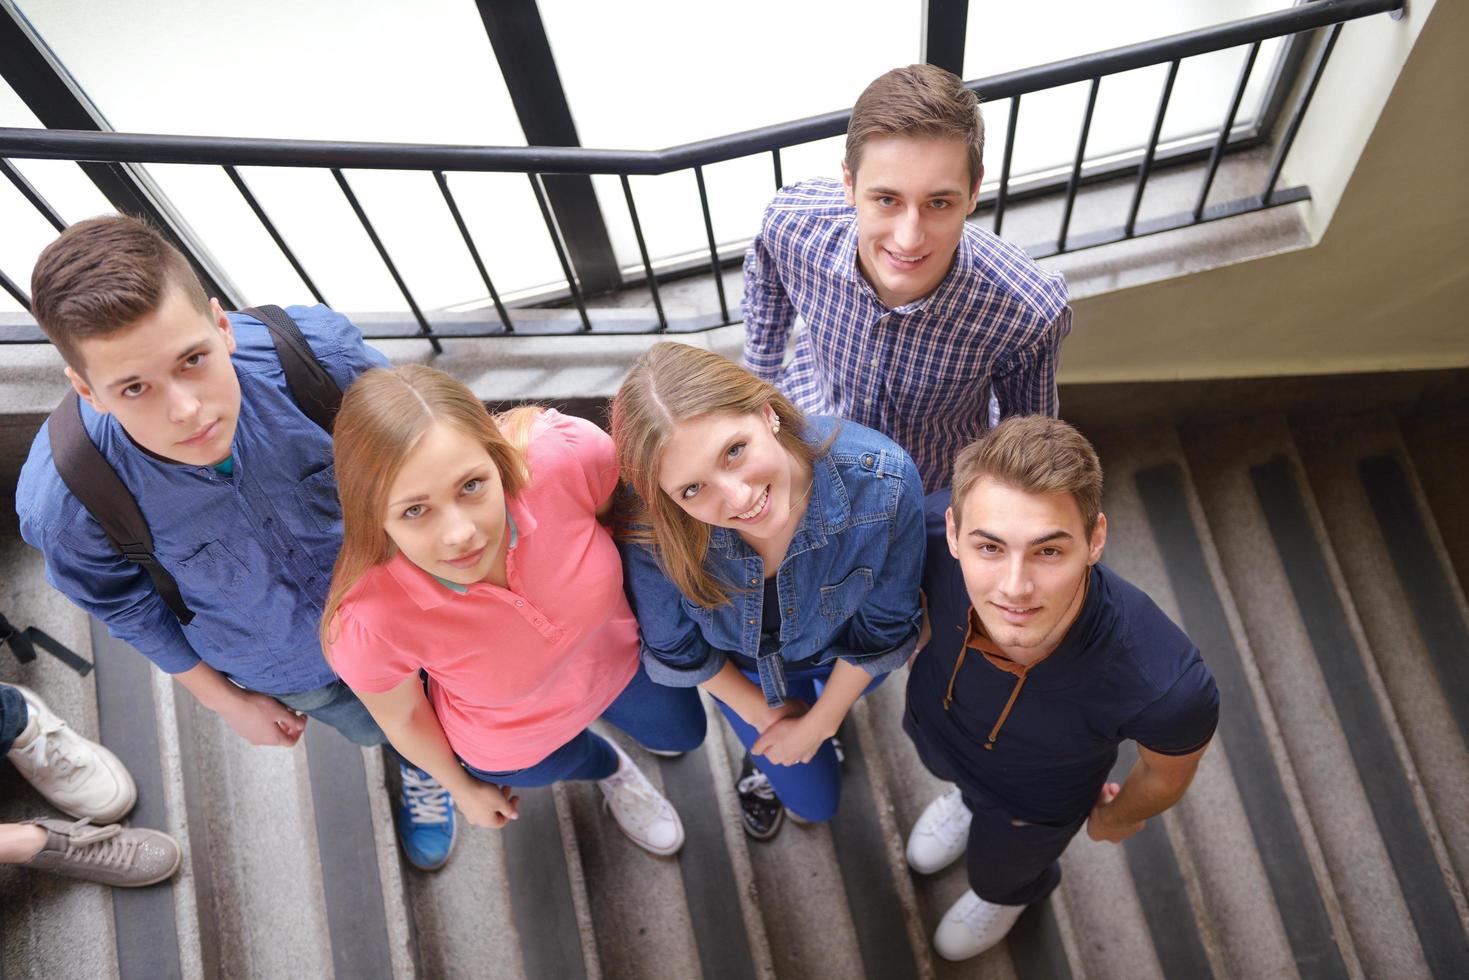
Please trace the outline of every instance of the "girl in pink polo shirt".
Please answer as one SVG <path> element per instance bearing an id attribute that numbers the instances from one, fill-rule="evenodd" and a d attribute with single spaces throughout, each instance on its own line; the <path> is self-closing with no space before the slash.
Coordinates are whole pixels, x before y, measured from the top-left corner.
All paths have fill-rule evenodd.
<path id="1" fill-rule="evenodd" d="M 564 779 L 597 779 L 619 827 L 643 848 L 662 855 L 676 852 L 685 838 L 677 813 L 618 746 L 587 729 L 596 718 L 604 718 L 657 754 L 678 754 L 702 743 L 706 722 L 696 695 L 651 683 L 639 662 L 638 628 L 624 596 L 618 551 L 602 522 L 618 479 L 611 439 L 593 424 L 549 410 L 521 408 L 495 419 L 464 385 L 440 371 L 412 365 L 366 372 L 348 390 L 334 427 L 334 456 L 345 531 L 323 618 L 322 642 L 336 670 L 364 703 L 400 753 L 440 781 L 471 823 L 498 828 L 519 814 L 510 787 L 542 786 Z"/>

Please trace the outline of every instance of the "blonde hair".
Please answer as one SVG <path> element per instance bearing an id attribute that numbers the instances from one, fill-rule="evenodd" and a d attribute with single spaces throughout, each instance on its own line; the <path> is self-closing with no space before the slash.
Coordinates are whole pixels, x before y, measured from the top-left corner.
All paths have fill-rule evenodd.
<path id="1" fill-rule="evenodd" d="M 725 603 L 735 588 L 712 573 L 705 565 L 711 527 L 689 515 L 663 491 L 658 481 L 664 448 L 678 423 L 710 415 L 759 413 L 770 405 L 781 424 L 775 436 L 785 450 L 808 465 L 824 454 L 827 444 L 815 447 L 807 440 L 809 425 L 800 411 L 772 386 L 721 355 L 682 344 L 665 342 L 656 344 L 637 359 L 612 403 L 611 428 L 621 475 L 637 496 L 625 495 L 616 527 L 620 538 L 651 544 L 663 571 L 685 596 L 705 609 Z"/>
<path id="2" fill-rule="evenodd" d="M 434 423 L 443 422 L 480 443 L 494 462 L 507 495 L 512 497 L 528 484 L 531 476 L 526 458 L 531 425 L 542 409 L 524 405 L 495 418 L 464 384 L 439 370 L 420 365 L 407 365 L 389 369 L 373 369 L 360 376 L 347 391 L 334 424 L 333 445 L 337 489 L 343 516 L 343 542 L 334 567 L 320 628 L 321 647 L 327 654 L 333 639 L 336 615 L 346 595 L 367 571 L 392 557 L 392 543 L 383 526 L 390 490 L 408 455 Z"/>
<path id="3" fill-rule="evenodd" d="M 1009 417 L 960 452 L 954 463 L 951 503 L 956 529 L 960 525 L 963 501 L 982 478 L 988 477 L 1027 494 L 1069 493 L 1078 505 L 1089 540 L 1097 523 L 1103 491 L 1103 470 L 1092 444 L 1067 422 L 1041 415 Z"/>

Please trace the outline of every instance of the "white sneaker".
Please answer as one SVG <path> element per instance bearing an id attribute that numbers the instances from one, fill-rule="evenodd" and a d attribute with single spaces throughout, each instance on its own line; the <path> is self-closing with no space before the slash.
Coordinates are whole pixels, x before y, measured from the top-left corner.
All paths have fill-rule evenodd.
<path id="1" fill-rule="evenodd" d="M 1006 936 L 1026 907 L 988 903 L 969 889 L 944 915 L 935 933 L 933 942 L 936 951 L 946 960 L 959 961 L 973 957 L 993 947 Z"/>
<path id="2" fill-rule="evenodd" d="M 930 874 L 945 868 L 959 858 L 965 852 L 972 814 L 963 802 L 959 788 L 955 785 L 933 800 L 925 809 L 914 826 L 908 840 L 906 851 L 908 863 L 917 873 Z"/>
<path id="3" fill-rule="evenodd" d="M 98 824 L 114 823 L 132 809 L 136 801 L 136 787 L 128 771 L 114 754 L 102 746 L 78 734 L 31 690 L 15 684 L 30 710 L 27 724 L 6 755 L 24 778 L 54 806 L 73 817 L 90 818 Z"/>
<path id="4" fill-rule="evenodd" d="M 604 795 L 604 803 L 624 833 L 642 848 L 658 855 L 672 855 L 682 847 L 685 835 L 679 816 L 669 801 L 658 792 L 616 742 L 608 739 L 618 756 L 620 764 L 618 771 L 598 783 Z"/>

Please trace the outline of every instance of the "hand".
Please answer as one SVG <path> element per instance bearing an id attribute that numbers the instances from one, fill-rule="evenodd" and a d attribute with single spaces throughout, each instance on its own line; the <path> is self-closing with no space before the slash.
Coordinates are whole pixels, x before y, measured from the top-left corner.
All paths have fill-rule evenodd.
<path id="1" fill-rule="evenodd" d="M 1119 825 L 1113 824 L 1111 816 L 1113 803 L 1122 788 L 1116 783 L 1108 783 L 1103 786 L 1101 793 L 1088 818 L 1087 827 L 1088 836 L 1093 840 L 1119 843 L 1142 829 L 1147 821 L 1142 820 Z"/>
<path id="2" fill-rule="evenodd" d="M 451 794 L 456 804 L 469 822 L 474 825 L 499 829 L 504 827 L 508 821 L 518 819 L 518 796 L 512 796 L 510 787 L 474 780 L 469 784 Z"/>
<path id="3" fill-rule="evenodd" d="M 752 754 L 759 755 L 776 764 L 785 766 L 808 763 L 830 737 L 830 732 L 817 730 L 809 713 L 797 717 L 788 717 L 780 719 L 765 729 L 750 750 Z"/>
<path id="4" fill-rule="evenodd" d="M 748 720 L 752 727 L 762 734 L 779 721 L 801 717 L 809 711 L 809 705 L 804 701 L 797 699 L 788 699 L 779 707 L 764 706 L 762 713 L 755 718 Z"/>
<path id="5" fill-rule="evenodd" d="M 290 747 L 296 743 L 306 727 L 307 719 L 281 704 L 273 698 L 256 692 L 238 690 L 216 709 L 218 713 L 235 732 L 253 745 L 278 746 Z"/>

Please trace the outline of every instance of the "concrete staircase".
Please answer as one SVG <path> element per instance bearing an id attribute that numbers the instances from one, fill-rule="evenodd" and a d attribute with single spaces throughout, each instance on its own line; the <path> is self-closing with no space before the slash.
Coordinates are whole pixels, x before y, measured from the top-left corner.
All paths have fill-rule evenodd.
<path id="1" fill-rule="evenodd" d="M 134 770 L 142 797 L 134 822 L 169 829 L 189 848 L 184 870 L 171 885 L 125 894 L 0 868 L 0 977 L 183 977 L 828 978 L 930 978 L 1469 977 L 1469 613 L 1462 584 L 1469 569 L 1469 522 L 1463 489 L 1469 458 L 1469 406 L 1446 411 L 1374 410 L 1342 418 L 1292 410 L 1224 421 L 1118 425 L 1075 416 L 1096 442 L 1108 472 L 1109 565 L 1148 591 L 1196 640 L 1222 687 L 1220 733 L 1183 803 L 1120 847 L 1078 838 L 1066 853 L 1060 891 L 1027 912 L 1006 944 L 964 965 L 939 961 L 927 941 L 944 910 L 966 887 L 961 865 L 927 878 L 911 875 L 902 858 L 903 837 L 940 786 L 921 766 L 900 727 L 906 677 L 898 672 L 854 710 L 842 734 L 847 752 L 842 811 L 829 826 L 786 825 L 774 842 L 756 845 L 741 833 L 732 786 L 742 753 L 715 711 L 705 746 L 681 759 L 661 760 L 628 747 L 684 815 L 689 840 L 678 859 L 653 859 L 615 829 L 589 783 L 525 792 L 522 819 L 502 833 L 463 827 L 451 866 L 427 876 L 401 864 L 392 835 L 389 776 L 378 751 L 361 751 L 318 724 L 294 750 L 251 748 L 45 586 L 39 558 L 19 541 L 8 505 L 0 524 L 0 608 L 19 626 L 35 624 L 97 662 L 85 678 L 45 655 L 28 666 L 0 657 L 0 679 L 35 686 L 78 728 L 111 744 Z M 8 767 L 0 767 L 0 821 L 46 812 L 44 805 Z"/>

